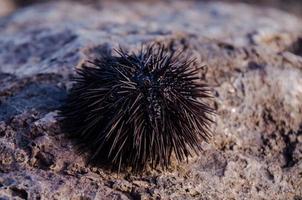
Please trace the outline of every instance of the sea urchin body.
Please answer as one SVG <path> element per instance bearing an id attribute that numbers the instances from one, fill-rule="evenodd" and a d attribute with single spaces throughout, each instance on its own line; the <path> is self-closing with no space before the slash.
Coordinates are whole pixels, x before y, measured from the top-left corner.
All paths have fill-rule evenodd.
<path id="1" fill-rule="evenodd" d="M 131 166 L 134 170 L 143 169 L 148 162 L 152 167 L 158 166 L 167 167 L 171 161 L 171 155 L 174 154 L 176 159 L 181 161 L 192 155 L 192 152 L 198 153 L 201 149 L 201 141 L 209 139 L 210 135 L 209 127 L 212 121 L 209 115 L 214 111 L 202 100 L 209 97 L 208 88 L 198 80 L 198 68 L 193 66 L 193 60 L 184 56 L 172 48 L 157 43 L 143 47 L 138 53 L 129 54 L 121 50 L 117 51 L 118 56 L 109 55 L 102 58 L 89 61 L 78 69 L 74 85 L 70 92 L 65 104 L 61 109 L 63 131 L 67 133 L 77 141 L 81 150 L 88 151 L 90 156 L 88 161 L 99 164 L 109 164 L 115 168 Z"/>

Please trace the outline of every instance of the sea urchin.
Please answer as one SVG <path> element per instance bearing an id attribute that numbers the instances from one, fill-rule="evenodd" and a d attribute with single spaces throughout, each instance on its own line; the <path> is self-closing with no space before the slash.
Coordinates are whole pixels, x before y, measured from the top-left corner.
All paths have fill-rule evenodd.
<path id="1" fill-rule="evenodd" d="M 81 150 L 88 152 L 90 162 L 100 164 L 109 164 L 114 168 L 126 167 L 130 166 L 135 170 L 143 169 L 148 162 L 151 167 L 161 166 L 165 168 L 170 164 L 172 153 L 179 162 L 192 155 L 192 152 L 198 153 L 201 149 L 201 141 L 207 141 L 211 135 L 209 128 L 212 121 L 210 115 L 214 110 L 204 102 L 204 98 L 210 97 L 208 87 L 200 82 L 198 76 L 199 67 L 193 66 L 194 60 L 185 56 L 180 52 L 175 50 L 170 46 L 155 43 L 144 47 L 137 53 L 127 53 L 121 49 L 116 51 L 118 56 L 108 55 L 99 59 L 89 60 L 78 69 L 74 85 L 70 92 L 66 103 L 61 109 L 63 131 L 77 140 Z"/>

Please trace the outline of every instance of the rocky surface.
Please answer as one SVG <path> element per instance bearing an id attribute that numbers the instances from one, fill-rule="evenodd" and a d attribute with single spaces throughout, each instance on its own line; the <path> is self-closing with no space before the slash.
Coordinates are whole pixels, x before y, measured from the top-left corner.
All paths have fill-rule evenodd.
<path id="1" fill-rule="evenodd" d="M 292 13 L 298 16 L 302 17 L 302 3 L 301 1 L 293 0 L 286 0 L 288 1 L 280 0 L 256 0 L 258 1 L 252 0 L 199 0 L 189 0 L 192 1 L 196 1 L 211 2 L 215 1 L 232 2 L 242 2 L 263 7 L 272 7 Z M 87 4 L 98 4 L 99 2 L 108 1 L 108 0 L 1 0 L 0 3 L 0 16 L 3 15 L 10 13 L 15 9 L 21 7 L 28 6 L 35 3 L 43 3 L 51 1 L 68 1 L 75 2 L 73 1 L 81 2 Z M 143 1 L 147 2 L 164 1 L 168 1 L 172 2 L 175 0 L 109 0 L 111 1 Z"/>
<path id="2" fill-rule="evenodd" d="M 8 15 L 13 12 L 16 8 L 16 6 L 12 1 L 8 0 L 3 0 L 1 1 L 0 2 L 0 17 Z"/>
<path id="3" fill-rule="evenodd" d="M 103 3 L 98 8 L 62 2 L 28 7 L 0 20 L 0 195 L 0 199 L 72 199 L 76 200 L 97 199 L 289 199 L 298 200 L 302 198 L 302 20 L 288 14 L 272 9 L 262 9 L 241 4 L 189 2 L 159 3 Z M 214 135 L 210 144 L 204 143 L 204 152 L 199 156 L 195 156 L 186 163 L 174 163 L 169 170 L 147 170 L 141 174 L 135 174 L 125 171 L 118 174 L 109 170 L 86 165 L 84 157 L 76 153 L 71 143 L 60 130 L 57 118 L 57 109 L 62 104 L 71 85 L 70 79 L 76 67 L 87 58 L 96 56 L 120 46 L 130 50 L 136 50 L 141 43 L 153 41 L 173 42 L 180 47 L 186 49 L 197 58 L 200 65 L 206 64 L 207 68 L 199 73 L 212 87 L 216 98 L 217 122 L 213 127 Z"/>

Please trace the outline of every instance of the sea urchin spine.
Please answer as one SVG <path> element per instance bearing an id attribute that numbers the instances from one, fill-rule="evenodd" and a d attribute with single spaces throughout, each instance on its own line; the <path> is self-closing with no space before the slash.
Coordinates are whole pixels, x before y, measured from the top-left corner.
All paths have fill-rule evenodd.
<path id="1" fill-rule="evenodd" d="M 211 114 L 214 110 L 204 102 L 204 98 L 210 97 L 208 87 L 200 82 L 198 76 L 199 68 L 193 66 L 194 59 L 187 58 L 180 52 L 158 43 L 143 47 L 138 53 L 127 53 L 122 50 L 117 50 L 118 56 L 109 55 L 99 59 L 90 60 L 78 69 L 74 85 L 70 92 L 66 103 L 61 109 L 63 131 L 75 138 L 79 145 L 80 149 L 90 153 L 89 161 L 98 164 L 109 164 L 115 168 L 126 167 L 130 166 L 135 170 L 143 169 L 148 162 L 153 167 L 159 166 L 166 167 L 170 164 L 172 152 L 178 161 L 182 161 L 193 154 L 191 152 L 199 153 L 201 149 L 201 141 L 209 139 L 210 135 Z"/>

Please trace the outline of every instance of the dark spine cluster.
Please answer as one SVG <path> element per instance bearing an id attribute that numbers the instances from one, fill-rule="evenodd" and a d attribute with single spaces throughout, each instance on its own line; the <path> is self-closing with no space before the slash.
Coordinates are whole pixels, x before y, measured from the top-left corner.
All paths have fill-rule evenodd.
<path id="1" fill-rule="evenodd" d="M 171 163 L 171 157 L 173 153 L 178 161 L 183 161 L 194 152 L 199 153 L 201 149 L 201 142 L 210 139 L 210 125 L 212 121 L 209 115 L 214 112 L 203 100 L 210 97 L 207 86 L 199 82 L 198 74 L 199 68 L 193 65 L 194 60 L 184 56 L 179 52 L 170 47 L 156 43 L 151 45 L 144 46 L 138 53 L 127 53 L 122 50 L 117 50 L 118 56 L 107 55 L 101 59 L 89 60 L 78 70 L 74 85 L 70 92 L 66 102 L 61 111 L 63 132 L 76 139 L 81 150 L 90 154 L 89 161 L 96 164 L 109 164 L 114 168 L 131 167 L 135 170 L 143 169 L 148 163 L 153 167 L 159 166 L 166 167 Z"/>

